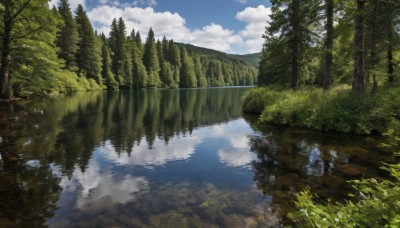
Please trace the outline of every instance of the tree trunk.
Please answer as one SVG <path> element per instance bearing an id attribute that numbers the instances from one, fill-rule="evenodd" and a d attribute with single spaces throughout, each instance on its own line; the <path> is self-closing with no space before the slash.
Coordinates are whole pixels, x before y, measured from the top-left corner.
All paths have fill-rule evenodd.
<path id="1" fill-rule="evenodd" d="M 371 71 L 372 74 L 373 80 L 373 85 L 371 93 L 374 94 L 377 92 L 378 86 L 376 75 L 376 67 L 379 61 L 378 59 L 377 50 L 378 49 L 377 44 L 379 37 L 378 25 L 377 21 L 378 15 L 378 2 L 372 2 L 373 6 L 372 13 L 372 17 L 370 21 L 370 25 L 372 30 L 372 32 L 370 40 L 371 49 L 369 65 L 371 65 L 367 68 L 369 69 L 368 75 Z"/>
<path id="2" fill-rule="evenodd" d="M 298 88 L 299 80 L 299 56 L 300 42 L 299 35 L 300 37 L 299 30 L 299 16 L 300 4 L 299 0 L 292 0 L 292 15 L 291 22 L 293 35 L 292 42 L 292 76 L 291 85 L 292 89 L 296 89 Z"/>
<path id="3" fill-rule="evenodd" d="M 389 21 L 388 34 L 388 47 L 387 51 L 388 69 L 388 74 L 389 82 L 392 83 L 395 81 L 394 74 L 393 54 L 393 48 L 392 44 L 393 40 L 393 27 L 392 20 Z"/>
<path id="4" fill-rule="evenodd" d="M 333 53 L 333 11 L 334 5 L 333 0 L 326 0 L 326 14 L 327 20 L 326 29 L 327 33 L 326 38 L 326 62 L 325 66 L 324 85 L 324 90 L 329 90 L 331 86 L 331 80 L 332 82 L 331 76 L 332 66 L 333 56 L 332 51 Z"/>
<path id="5" fill-rule="evenodd" d="M 3 19 L 4 28 L 3 33 L 3 38 L 2 42 L 1 51 L 2 51 L 0 63 L 1 63 L 0 72 L 0 99 L 7 99 L 11 98 L 11 94 L 9 78 L 9 74 L 11 59 L 11 40 L 12 24 L 11 7 L 9 2 L 6 2 L 4 14 Z"/>
<path id="6" fill-rule="evenodd" d="M 363 92 L 365 89 L 365 84 L 364 77 L 365 79 L 364 58 L 364 18 L 365 0 L 357 0 L 357 9 L 355 19 L 355 26 L 354 47 L 355 51 L 354 62 L 354 75 L 352 87 L 353 91 L 359 92 Z"/>

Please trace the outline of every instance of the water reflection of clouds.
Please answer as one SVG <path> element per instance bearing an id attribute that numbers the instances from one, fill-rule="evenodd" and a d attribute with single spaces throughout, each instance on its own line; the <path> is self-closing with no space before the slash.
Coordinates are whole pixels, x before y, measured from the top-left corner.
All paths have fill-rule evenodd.
<path id="1" fill-rule="evenodd" d="M 247 135 L 252 133 L 251 129 L 243 119 L 239 119 L 223 124 L 195 129 L 190 135 L 177 135 L 169 139 L 168 145 L 161 139 L 156 139 L 151 148 L 147 145 L 146 140 L 141 140 L 140 144 L 135 146 L 130 154 L 126 153 L 117 154 L 111 142 L 106 142 L 105 145 L 99 148 L 99 153 L 107 159 L 119 165 L 133 165 L 142 166 L 148 168 L 164 165 L 171 161 L 188 160 L 195 152 L 196 146 L 210 138 L 215 138 L 228 141 L 231 145 L 227 148 L 215 148 L 221 162 L 229 166 L 246 166 L 256 159 L 256 154 L 250 151 Z"/>
<path id="2" fill-rule="evenodd" d="M 218 150 L 218 154 L 221 162 L 222 162 L 229 166 L 238 167 L 245 166 L 249 166 L 251 162 L 252 161 L 256 159 L 256 155 L 255 154 L 250 152 L 251 151 L 240 150 L 236 148 L 233 150 L 227 150 L 227 151 L 222 149 Z"/>
<path id="3" fill-rule="evenodd" d="M 236 120 L 223 125 L 214 126 L 213 131 L 217 137 L 221 137 L 226 139 L 231 143 L 232 148 L 226 149 L 218 149 L 218 155 L 221 162 L 229 166 L 237 167 L 244 166 L 249 166 L 250 163 L 257 158 L 256 154 L 250 151 L 250 147 L 248 143 L 248 139 L 247 135 L 252 133 L 251 127 L 242 127 L 248 124 L 242 119 L 239 120 Z"/>
<path id="4" fill-rule="evenodd" d="M 314 145 L 309 153 L 309 156 L 308 163 L 305 167 L 306 171 L 307 174 L 313 176 L 323 176 L 324 174 L 324 169 L 325 167 L 320 149 L 319 150 L 318 145 Z"/>
<path id="5" fill-rule="evenodd" d="M 148 188 L 148 181 L 143 177 L 137 177 L 130 175 L 126 175 L 121 177 L 111 172 L 111 170 L 106 167 L 101 167 L 100 163 L 96 160 L 92 160 L 89 166 L 84 173 L 77 168 L 74 172 L 71 179 L 65 176 L 62 179 L 60 185 L 65 190 L 64 194 L 71 192 L 77 192 L 76 207 L 82 209 L 88 207 L 102 207 L 117 203 L 125 203 L 134 200 L 134 194 L 144 189 Z"/>
<path id="6" fill-rule="evenodd" d="M 170 140 L 167 145 L 163 140 L 156 139 L 151 149 L 146 145 L 145 140 L 142 140 L 140 144 L 135 146 L 130 154 L 124 153 L 118 155 L 115 151 L 114 147 L 108 142 L 104 146 L 99 149 L 101 154 L 108 159 L 120 165 L 136 165 L 143 166 L 147 168 L 151 168 L 155 166 L 163 165 L 170 161 L 185 160 L 191 157 L 195 150 L 195 146 L 201 142 L 203 139 L 192 135 L 185 137 L 177 136 Z"/>

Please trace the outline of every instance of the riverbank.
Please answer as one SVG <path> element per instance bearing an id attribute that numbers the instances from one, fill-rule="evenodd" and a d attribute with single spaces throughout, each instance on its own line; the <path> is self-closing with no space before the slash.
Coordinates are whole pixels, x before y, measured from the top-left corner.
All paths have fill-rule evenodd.
<path id="1" fill-rule="evenodd" d="M 380 88 L 377 94 L 372 95 L 368 93 L 363 94 L 353 93 L 350 86 L 338 86 L 326 92 L 318 88 L 304 88 L 295 91 L 281 87 L 271 86 L 257 88 L 248 92 L 244 98 L 243 107 L 243 112 L 260 114 L 260 122 L 266 124 L 282 125 L 292 127 L 298 127 L 316 130 L 327 131 L 335 131 L 356 134 L 371 134 L 390 135 L 397 136 L 400 132 L 400 88 L 393 85 L 391 86 L 384 86 Z"/>
<path id="2" fill-rule="evenodd" d="M 284 125 L 291 127 L 299 127 L 323 131 L 335 131 L 356 134 L 377 134 L 388 136 L 388 143 L 382 143 L 388 152 L 394 152 L 395 156 L 399 156 L 398 149 L 400 138 L 400 89 L 398 85 L 388 85 L 380 87 L 379 92 L 373 95 L 368 93 L 362 94 L 352 92 L 350 86 L 342 86 L 336 87 L 327 92 L 317 88 L 303 88 L 296 91 L 274 86 L 256 88 L 248 92 L 244 98 L 243 107 L 244 112 L 260 114 L 259 121 L 264 124 Z M 319 199 L 315 197 L 315 189 L 307 188 L 296 195 L 295 205 L 298 210 L 293 213 L 289 213 L 288 218 L 297 225 L 308 227 L 375 226 L 395 226 L 399 224 L 400 218 L 398 214 L 400 170 L 400 165 L 395 163 L 390 165 L 383 163 L 383 170 L 391 174 L 392 178 L 377 179 L 373 178 L 357 180 L 350 182 L 356 191 L 351 197 L 350 203 L 343 204 L 336 202 L 321 203 Z"/>

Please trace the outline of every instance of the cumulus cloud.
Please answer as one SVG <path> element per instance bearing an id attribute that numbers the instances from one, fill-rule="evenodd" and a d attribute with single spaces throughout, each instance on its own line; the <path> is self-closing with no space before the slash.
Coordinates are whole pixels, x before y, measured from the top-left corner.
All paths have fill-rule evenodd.
<path id="1" fill-rule="evenodd" d="M 205 47 L 227 52 L 233 52 L 232 46 L 243 43 L 243 39 L 232 30 L 227 29 L 217 24 L 213 23 L 198 29 L 189 29 L 186 25 L 186 20 L 177 13 L 173 13 L 168 11 L 162 12 L 157 12 L 151 7 L 144 8 L 136 7 L 127 7 L 123 8 L 114 6 L 104 5 L 92 9 L 88 12 L 88 16 L 99 32 L 102 32 L 108 35 L 112 18 L 122 17 L 126 24 L 129 34 L 132 29 L 140 32 L 145 37 L 151 26 L 156 33 L 156 38 L 162 39 L 163 35 L 177 42 L 190 43 L 194 45 Z"/>
<path id="2" fill-rule="evenodd" d="M 81 4 L 85 9 L 86 5 L 86 0 L 69 0 L 68 3 L 69 1 L 71 11 L 74 12 L 79 4 Z M 57 8 L 59 0 L 52 0 L 48 2 L 50 7 L 56 6 Z"/>
<path id="3" fill-rule="evenodd" d="M 269 16 L 271 13 L 271 9 L 261 5 L 257 7 L 248 7 L 236 14 L 236 19 L 242 21 L 246 24 L 244 29 L 237 31 L 225 28 L 221 25 L 216 23 L 212 23 L 201 28 L 190 29 L 186 24 L 186 20 L 182 16 L 175 12 L 163 11 L 165 12 L 158 12 L 151 8 L 157 4 L 156 0 L 138 0 L 127 3 L 123 3 L 117 0 L 99 0 L 100 4 L 89 10 L 87 13 L 95 29 L 108 35 L 110 30 L 110 26 L 112 19 L 122 17 L 126 24 L 128 35 L 132 29 L 140 32 L 145 39 L 151 26 L 156 34 L 156 38 L 160 39 L 164 36 L 177 42 L 187 43 L 230 53 L 251 53 L 261 51 L 263 42 L 262 35 L 269 20 Z M 85 7 L 86 0 L 70 0 L 71 9 L 74 10 L 79 3 Z M 50 0 L 49 5 L 57 5 L 58 0 Z M 244 0 L 236 0 L 243 3 L 247 1 Z"/>
<path id="4" fill-rule="evenodd" d="M 244 42 L 244 46 L 251 52 L 257 52 L 261 51 L 263 42 L 262 34 L 264 33 L 266 25 L 270 21 L 271 9 L 266 7 L 262 5 L 255 8 L 251 7 L 247 7 L 244 11 L 238 12 L 236 15 L 236 19 L 244 22 L 247 24 L 245 28 L 238 33 L 243 38 Z"/>

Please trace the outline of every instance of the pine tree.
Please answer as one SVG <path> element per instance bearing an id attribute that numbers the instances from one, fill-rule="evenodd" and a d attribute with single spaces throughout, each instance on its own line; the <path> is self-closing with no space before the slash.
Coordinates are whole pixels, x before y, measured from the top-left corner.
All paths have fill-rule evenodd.
<path id="1" fill-rule="evenodd" d="M 179 48 L 174 44 L 173 40 L 170 40 L 169 42 L 168 49 L 169 47 L 168 56 L 168 60 L 173 66 L 177 66 L 179 69 L 181 66 L 181 56 Z"/>
<path id="2" fill-rule="evenodd" d="M 114 77 L 114 76 L 111 70 L 111 60 L 110 53 L 107 40 L 104 34 L 101 35 L 102 41 L 102 78 L 104 79 L 105 83 L 105 84 L 109 90 L 114 90 L 118 89 L 118 84 Z"/>
<path id="3" fill-rule="evenodd" d="M 119 38 L 118 23 L 116 18 L 114 18 L 111 25 L 111 28 L 109 36 L 109 46 L 111 51 L 112 65 L 112 71 L 115 77 L 115 80 L 120 84 L 122 81 L 120 69 L 120 64 L 121 64 L 119 59 L 120 55 L 120 51 L 118 41 L 119 43 Z"/>
<path id="4" fill-rule="evenodd" d="M 152 28 L 150 28 L 147 39 L 145 44 L 143 58 L 143 62 L 145 66 L 148 73 L 148 87 L 160 87 L 161 83 L 159 76 L 159 72 L 160 68 L 159 63 L 157 49 L 154 36 L 154 32 L 153 32 Z"/>
<path id="5" fill-rule="evenodd" d="M 159 40 L 157 40 L 156 45 L 158 57 L 160 67 L 164 62 L 166 60 L 164 59 L 164 55 L 161 41 Z"/>
<path id="6" fill-rule="evenodd" d="M 144 53 L 143 46 L 141 36 L 139 31 L 137 31 L 136 34 L 135 38 L 135 42 L 137 46 L 138 55 L 142 58 L 143 56 L 143 51 Z"/>
<path id="7" fill-rule="evenodd" d="M 142 47 L 140 35 L 139 31 L 135 33 L 135 32 L 134 28 L 128 38 L 128 39 L 131 63 L 132 86 L 132 88 L 138 89 L 141 88 L 146 88 L 147 84 L 148 77 L 146 69 L 143 63 L 142 56 Z"/>
<path id="8" fill-rule="evenodd" d="M 121 76 L 123 79 L 124 85 L 126 88 L 130 88 L 133 86 L 132 71 L 132 64 L 130 58 L 129 43 L 128 45 L 126 34 L 126 26 L 124 21 L 121 16 L 118 21 L 118 31 L 119 35 L 118 36 L 119 40 L 118 44 L 119 48 L 119 60 L 121 64 L 120 67 Z"/>
<path id="9" fill-rule="evenodd" d="M 185 48 L 183 47 L 181 51 L 182 67 L 181 65 L 180 76 L 180 87 L 183 88 L 192 88 L 197 87 L 197 81 L 195 72 L 194 67 L 193 59 L 188 55 Z"/>
<path id="10" fill-rule="evenodd" d="M 305 72 L 313 62 L 311 52 L 318 48 L 314 48 L 319 42 L 319 38 L 316 34 L 321 33 L 316 28 L 320 27 L 321 4 L 319 0 L 300 1 L 298 0 L 271 0 L 272 6 L 272 10 L 271 21 L 266 30 L 266 34 L 264 35 L 265 41 L 263 49 L 263 56 L 261 60 L 259 75 L 259 82 L 266 84 L 273 83 L 290 84 L 293 89 L 297 88 L 301 82 L 307 81 L 308 74 Z"/>
<path id="11" fill-rule="evenodd" d="M 98 84 L 102 84 L 101 69 L 101 64 L 100 57 L 97 52 L 97 43 L 95 34 L 86 13 L 83 9 L 82 5 L 79 4 L 77 8 L 76 13 L 75 19 L 80 40 L 78 49 L 76 55 L 77 65 L 79 73 L 84 73 L 89 78 L 95 79 Z"/>
<path id="12" fill-rule="evenodd" d="M 166 37 L 164 36 L 162 40 L 162 49 L 163 57 L 165 61 L 169 61 L 168 57 L 169 49 L 169 43 Z"/>
<path id="13" fill-rule="evenodd" d="M 172 67 L 170 63 L 166 61 L 164 61 L 161 67 L 160 78 L 162 82 L 163 87 L 172 88 L 174 84 L 173 73 Z"/>
<path id="14" fill-rule="evenodd" d="M 75 70 L 76 64 L 76 54 L 79 47 L 78 45 L 79 41 L 79 37 L 75 22 L 72 15 L 68 0 L 60 0 L 58 6 L 58 10 L 62 18 L 64 23 L 60 28 L 57 38 L 57 46 L 60 48 L 59 57 L 65 60 L 65 64 L 67 69 L 71 70 Z"/>
<path id="15" fill-rule="evenodd" d="M 112 51 L 112 67 L 115 78 L 118 82 L 120 87 L 130 88 L 133 85 L 131 60 L 130 60 L 128 47 L 126 33 L 126 28 L 125 23 L 122 18 L 119 18 L 117 22 L 117 18 L 112 21 L 110 35 L 109 40 L 109 44 Z"/>
<path id="16" fill-rule="evenodd" d="M 205 75 L 203 71 L 203 68 L 201 64 L 200 57 L 197 55 L 195 55 L 194 58 L 194 68 L 196 76 L 197 82 L 197 87 L 206 87 L 207 85 L 207 81 Z"/>

